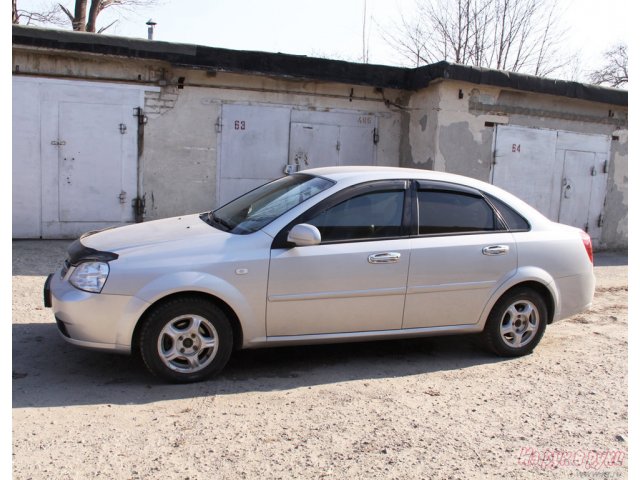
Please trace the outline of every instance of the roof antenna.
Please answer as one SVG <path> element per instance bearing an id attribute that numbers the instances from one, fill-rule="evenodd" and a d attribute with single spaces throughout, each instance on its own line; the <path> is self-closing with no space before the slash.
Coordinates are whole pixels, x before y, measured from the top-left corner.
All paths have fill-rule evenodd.
<path id="1" fill-rule="evenodd" d="M 149 19 L 146 23 L 146 24 L 148 27 L 148 40 L 153 40 L 154 29 L 157 24 L 156 22 L 155 22 L 151 19 Z"/>

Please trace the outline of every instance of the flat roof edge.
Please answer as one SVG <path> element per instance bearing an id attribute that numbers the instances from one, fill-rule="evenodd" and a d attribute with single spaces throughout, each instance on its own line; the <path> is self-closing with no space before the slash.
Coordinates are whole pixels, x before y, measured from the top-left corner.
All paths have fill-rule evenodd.
<path id="1" fill-rule="evenodd" d="M 12 31 L 14 45 L 99 54 L 162 61 L 181 66 L 242 73 L 249 73 L 378 87 L 406 90 L 417 90 L 427 87 L 433 80 L 448 79 L 552 95 L 623 106 L 628 106 L 628 92 L 624 90 L 517 73 L 451 63 L 444 61 L 417 68 L 408 68 L 358 63 L 336 60 L 279 53 L 233 50 L 213 47 L 72 31 L 14 25 Z"/>
<path id="2" fill-rule="evenodd" d="M 561 80 L 519 73 L 451 63 L 444 61 L 418 68 L 413 71 L 413 88 L 422 88 L 435 79 L 448 79 L 507 88 L 530 92 L 547 94 L 623 106 L 628 106 L 628 91 L 619 89 L 571 81 Z"/>

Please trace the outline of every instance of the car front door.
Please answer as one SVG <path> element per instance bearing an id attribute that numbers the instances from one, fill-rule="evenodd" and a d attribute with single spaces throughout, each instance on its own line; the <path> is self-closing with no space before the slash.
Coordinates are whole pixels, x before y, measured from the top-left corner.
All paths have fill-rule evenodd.
<path id="1" fill-rule="evenodd" d="M 268 288 L 267 315 L 267 337 L 317 334 L 329 334 L 401 329 L 411 242 L 408 236 L 408 181 L 385 181 L 364 184 L 349 188 L 325 200 L 294 221 L 275 238 L 271 254 Z M 297 223 L 311 224 L 319 229 L 322 239 L 320 244 L 307 246 L 294 246 L 286 242 L 287 232 Z"/>
<path id="2" fill-rule="evenodd" d="M 418 220 L 412 241 L 412 249 L 403 325 L 404 329 L 413 328 L 451 326 L 477 323 L 482 312 L 494 289 L 515 273 L 517 265 L 517 252 L 513 236 L 480 192 L 463 186 L 438 182 L 417 182 L 417 210 L 414 215 Z"/>

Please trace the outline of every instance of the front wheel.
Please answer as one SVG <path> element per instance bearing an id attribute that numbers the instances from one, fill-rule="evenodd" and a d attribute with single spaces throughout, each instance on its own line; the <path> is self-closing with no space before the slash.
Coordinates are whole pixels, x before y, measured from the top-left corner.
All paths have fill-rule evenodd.
<path id="1" fill-rule="evenodd" d="M 496 303 L 489 316 L 484 332 L 484 338 L 486 346 L 498 355 L 515 357 L 530 354 L 544 334 L 548 319 L 547 307 L 541 295 L 532 289 L 522 288 L 507 293 Z"/>
<path id="2" fill-rule="evenodd" d="M 226 316 L 214 303 L 198 298 L 184 297 L 171 300 L 154 309 L 147 318 L 142 328 L 140 338 L 140 352 L 146 366 L 154 374 L 168 381 L 179 383 L 200 381 L 221 371 L 226 364 L 231 354 L 233 342 L 232 329 Z"/>

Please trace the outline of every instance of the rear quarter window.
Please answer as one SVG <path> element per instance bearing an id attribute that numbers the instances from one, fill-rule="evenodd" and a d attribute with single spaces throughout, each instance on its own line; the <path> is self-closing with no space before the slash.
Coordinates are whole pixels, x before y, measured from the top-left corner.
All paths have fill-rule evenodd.
<path id="1" fill-rule="evenodd" d="M 526 231 L 530 230 L 530 225 L 527 220 L 504 202 L 492 196 L 487 194 L 487 196 L 493 205 L 500 214 L 507 225 L 508 229 L 511 231 Z"/>

